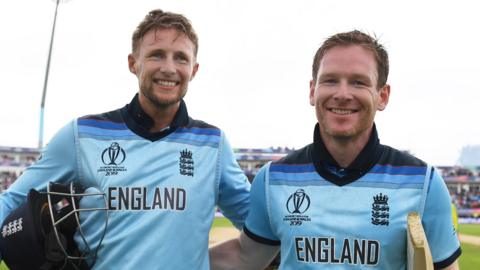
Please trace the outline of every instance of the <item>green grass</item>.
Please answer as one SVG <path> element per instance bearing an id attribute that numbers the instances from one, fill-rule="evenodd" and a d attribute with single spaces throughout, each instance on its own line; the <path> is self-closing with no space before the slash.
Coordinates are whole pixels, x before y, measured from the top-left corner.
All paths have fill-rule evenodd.
<path id="1" fill-rule="evenodd" d="M 462 253 L 459 259 L 460 269 L 465 270 L 471 270 L 480 269 L 480 246 L 473 245 L 465 243 L 461 243 Z M 459 224 L 458 232 L 461 234 L 471 235 L 480 237 L 480 224 Z"/>
<path id="2" fill-rule="evenodd" d="M 470 235 L 479 236 L 480 238 L 480 224 L 459 224 L 459 227 L 458 232 L 461 234 L 466 234 Z"/>
<path id="3" fill-rule="evenodd" d="M 0 270 L 8 270 L 8 267 L 5 265 L 3 261 L 1 261 L 0 266 Z"/>
<path id="4" fill-rule="evenodd" d="M 212 228 L 217 227 L 233 227 L 233 225 L 227 218 L 221 217 L 215 217 L 212 226 Z"/>
<path id="5" fill-rule="evenodd" d="M 480 268 L 480 246 L 462 243 L 461 246 L 462 250 L 462 254 L 459 259 L 459 261 L 460 269 L 465 270 L 475 270 Z"/>

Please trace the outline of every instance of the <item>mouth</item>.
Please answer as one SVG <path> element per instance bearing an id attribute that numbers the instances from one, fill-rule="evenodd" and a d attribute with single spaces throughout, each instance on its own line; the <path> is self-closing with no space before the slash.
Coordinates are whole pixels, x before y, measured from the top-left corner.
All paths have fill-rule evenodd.
<path id="1" fill-rule="evenodd" d="M 168 87 L 166 88 L 174 87 L 180 84 L 179 83 L 178 81 L 171 81 L 159 79 L 155 79 L 152 81 L 156 84 L 160 85 L 162 87 Z"/>
<path id="2" fill-rule="evenodd" d="M 358 110 L 350 109 L 343 109 L 335 108 L 331 108 L 327 110 L 335 114 L 342 115 L 350 115 L 354 113 L 358 112 Z"/>

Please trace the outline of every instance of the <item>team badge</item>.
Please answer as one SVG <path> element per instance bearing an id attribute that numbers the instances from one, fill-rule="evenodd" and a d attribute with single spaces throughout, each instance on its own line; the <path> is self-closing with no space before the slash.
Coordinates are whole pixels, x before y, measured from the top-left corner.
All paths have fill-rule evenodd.
<path id="1" fill-rule="evenodd" d="M 187 149 L 183 149 L 185 150 L 180 151 L 179 166 L 179 171 L 181 175 L 184 175 L 192 177 L 194 176 L 194 161 L 192 156 L 193 156 L 192 152 Z"/>
<path id="2" fill-rule="evenodd" d="M 126 153 L 124 149 L 117 142 L 113 142 L 110 146 L 104 149 L 101 154 L 101 160 L 104 165 L 99 168 L 97 172 L 101 173 L 105 173 L 105 176 L 110 176 L 117 175 L 121 172 L 128 170 L 124 166 L 120 166 L 126 159 Z"/>
<path id="3" fill-rule="evenodd" d="M 373 195 L 372 212 L 371 222 L 373 225 L 388 226 L 389 224 L 389 213 L 388 196 L 381 193 L 374 196 Z"/>
<path id="4" fill-rule="evenodd" d="M 292 194 L 291 194 L 287 200 L 286 204 L 286 208 L 289 214 L 285 216 L 283 220 L 290 223 L 290 226 L 299 226 L 303 224 L 303 222 L 311 221 L 310 217 L 304 214 L 309 208 L 311 203 L 310 198 L 303 189 L 299 189 Z"/>

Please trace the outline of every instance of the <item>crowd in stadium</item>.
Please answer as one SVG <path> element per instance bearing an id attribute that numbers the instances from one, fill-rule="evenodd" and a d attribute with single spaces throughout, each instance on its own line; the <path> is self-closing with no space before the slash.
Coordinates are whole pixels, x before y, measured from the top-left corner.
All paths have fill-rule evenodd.
<path id="1" fill-rule="evenodd" d="M 17 178 L 19 176 L 16 172 L 6 171 L 0 171 L 0 192 L 2 192 L 8 188 Z"/>
<path id="2" fill-rule="evenodd" d="M 478 180 L 479 177 L 480 179 L 480 166 L 470 168 L 459 166 L 441 166 L 437 168 L 441 171 L 441 173 L 443 178 L 447 181 L 451 179 L 455 179 L 461 181 L 463 180 L 468 181 L 473 181 Z"/>
<path id="3" fill-rule="evenodd" d="M 20 159 L 17 159 L 11 155 L 5 154 L 1 155 L 0 156 L 0 166 L 2 167 L 6 166 L 21 167 L 27 167 L 35 162 L 36 158 L 32 156 L 28 156 L 24 158 Z"/>
<path id="4" fill-rule="evenodd" d="M 443 177 L 448 185 L 453 186 L 457 186 L 452 190 L 450 187 L 450 191 L 452 198 L 453 203 L 460 209 L 467 209 L 480 208 L 480 168 L 476 167 L 472 168 L 468 168 L 459 166 L 454 166 L 450 167 L 437 167 L 441 172 Z M 468 189 L 464 188 L 466 183 L 468 185 Z"/>
<path id="5" fill-rule="evenodd" d="M 480 191 L 476 190 L 477 191 L 467 191 L 463 190 L 459 193 L 453 194 L 451 194 L 452 198 L 452 200 L 457 207 L 461 209 L 465 209 L 480 208 Z"/>

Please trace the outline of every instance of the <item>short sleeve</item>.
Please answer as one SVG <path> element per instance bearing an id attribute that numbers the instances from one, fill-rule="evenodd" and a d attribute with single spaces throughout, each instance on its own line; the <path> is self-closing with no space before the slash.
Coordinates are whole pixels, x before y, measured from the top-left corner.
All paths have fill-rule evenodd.
<path id="1" fill-rule="evenodd" d="M 266 178 L 268 175 L 268 170 L 270 163 L 264 165 L 255 177 L 252 184 L 249 212 L 246 222 L 244 230 L 249 237 L 258 242 L 271 245 L 280 245 L 280 242 L 271 229 L 267 207 L 266 188 Z"/>
<path id="2" fill-rule="evenodd" d="M 222 131 L 222 142 L 220 150 L 219 162 L 220 166 L 220 180 L 219 187 L 218 204 L 224 216 L 226 217 L 239 229 L 243 227 L 245 219 L 247 215 L 250 195 L 250 183 L 235 159 L 234 153 Z"/>
<path id="3" fill-rule="evenodd" d="M 459 240 L 453 222 L 451 207 L 451 199 L 448 190 L 442 177 L 434 170 L 430 179 L 430 183 L 426 199 L 424 214 L 422 220 L 431 251 L 433 261 L 436 267 L 442 268 L 447 266 L 454 262 L 459 257 L 461 253 Z"/>
<path id="4" fill-rule="evenodd" d="M 75 148 L 73 126 L 73 122 L 60 129 L 43 150 L 37 161 L 26 169 L 22 174 L 5 192 L 0 195 L 0 225 L 10 212 L 26 202 L 27 195 L 30 189 L 45 190 L 49 182 L 65 182 L 74 180 L 77 176 L 76 167 Z"/>

